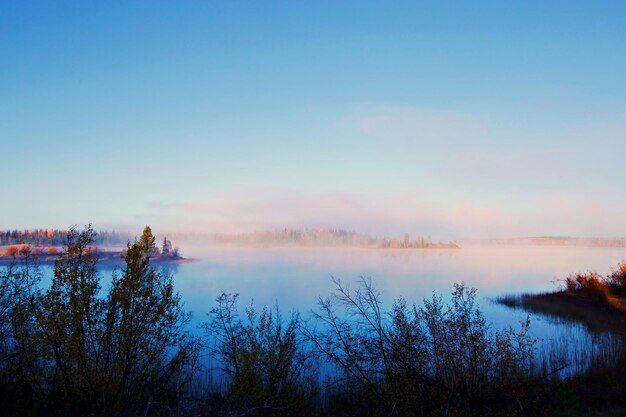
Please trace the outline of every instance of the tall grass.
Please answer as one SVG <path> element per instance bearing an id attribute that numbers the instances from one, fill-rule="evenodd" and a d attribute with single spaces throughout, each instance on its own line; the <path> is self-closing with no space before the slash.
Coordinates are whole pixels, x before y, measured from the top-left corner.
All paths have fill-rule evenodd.
<path id="1" fill-rule="evenodd" d="M 568 390 L 570 399 L 576 397 L 579 404 L 591 409 L 613 407 L 624 407 L 626 403 L 622 393 L 626 390 L 626 310 L 626 263 L 621 262 L 606 275 L 601 275 L 595 272 L 578 273 L 567 276 L 562 282 L 561 288 L 552 293 L 509 295 L 501 297 L 496 301 L 512 308 L 522 308 L 565 323 L 572 334 L 563 334 L 543 342 L 541 352 L 543 373 Z M 582 328 L 588 332 L 588 338 L 580 339 Z"/>

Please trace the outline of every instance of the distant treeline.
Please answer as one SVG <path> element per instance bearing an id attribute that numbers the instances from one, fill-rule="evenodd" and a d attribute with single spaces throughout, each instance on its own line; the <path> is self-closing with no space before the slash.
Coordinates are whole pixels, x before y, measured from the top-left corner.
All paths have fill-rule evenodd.
<path id="1" fill-rule="evenodd" d="M 574 237 L 548 236 L 544 237 L 506 238 L 498 239 L 492 239 L 485 241 L 487 243 L 501 245 L 525 245 L 548 246 L 570 246 L 593 247 L 609 247 L 622 248 L 626 247 L 626 238 L 612 237 L 579 238 Z"/>
<path id="2" fill-rule="evenodd" d="M 26 230 L 0 231 L 0 245 L 5 247 L 0 249 L 0 257 L 7 257 L 12 258 L 18 256 L 20 252 L 26 250 L 39 257 L 39 261 L 47 261 L 46 255 L 56 256 L 60 247 L 66 245 L 69 234 L 73 233 L 72 230 L 45 229 Z M 116 246 L 125 245 L 133 239 L 130 235 L 112 231 L 97 232 L 93 231 L 91 238 L 92 245 L 107 245 Z M 183 258 L 178 246 L 173 246 L 171 241 L 165 236 L 159 246 L 153 245 L 151 256 L 153 260 L 175 260 Z M 98 250 L 98 253 L 118 254 L 118 251 L 104 251 Z M 143 233 L 152 233 L 148 226 Z M 125 248 L 120 253 L 125 256 Z"/>
<path id="3" fill-rule="evenodd" d="M 267 231 L 243 234 L 217 234 L 212 236 L 218 243 L 250 245 L 290 245 L 313 246 L 338 246 L 399 249 L 404 248 L 442 248 L 459 249 L 458 244 L 451 242 L 434 242 L 424 237 L 410 238 L 409 234 L 405 233 L 402 239 L 385 237 L 375 237 L 341 229 L 318 228 L 314 229 L 295 229 L 285 228 L 281 230 Z"/>
<path id="4" fill-rule="evenodd" d="M 27 244 L 35 246 L 60 246 L 64 244 L 66 240 L 68 231 L 57 229 L 35 229 L 31 230 L 12 230 L 0 231 L 0 245 L 14 245 Z M 129 234 L 124 234 L 114 231 L 99 231 L 94 238 L 94 244 L 99 245 L 114 245 L 125 244 L 129 238 Z"/>

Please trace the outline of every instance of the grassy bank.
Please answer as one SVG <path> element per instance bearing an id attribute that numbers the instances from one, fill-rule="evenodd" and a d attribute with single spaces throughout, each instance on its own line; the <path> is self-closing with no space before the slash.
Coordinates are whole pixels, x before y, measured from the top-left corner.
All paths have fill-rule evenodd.
<path id="1" fill-rule="evenodd" d="M 626 399 L 623 394 L 626 390 L 626 300 L 626 263 L 621 263 L 608 274 L 603 276 L 595 272 L 579 273 L 568 276 L 563 280 L 560 288 L 553 292 L 534 294 L 508 295 L 498 298 L 498 302 L 509 307 L 522 309 L 565 322 L 580 324 L 592 334 L 593 346 L 591 350 L 571 352 L 572 346 L 565 341 L 550 352 L 553 368 L 560 357 L 585 364 L 576 366 L 578 371 L 564 379 L 561 384 L 562 403 L 567 404 L 571 412 L 577 410 L 580 415 L 625 415 Z"/>
<path id="2" fill-rule="evenodd" d="M 529 311 L 566 321 L 583 324 L 593 333 L 611 332 L 619 334 L 625 334 L 626 326 L 626 263 L 622 263 L 609 274 L 604 277 L 595 272 L 573 274 L 564 279 L 560 288 L 556 291 L 536 294 L 506 295 L 496 299 L 501 304 L 515 308 L 522 308 Z"/>

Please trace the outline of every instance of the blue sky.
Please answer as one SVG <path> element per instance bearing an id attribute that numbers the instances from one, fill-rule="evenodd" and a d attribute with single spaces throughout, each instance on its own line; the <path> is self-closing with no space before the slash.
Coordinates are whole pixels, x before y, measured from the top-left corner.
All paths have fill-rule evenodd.
<path id="1" fill-rule="evenodd" d="M 278 227 L 340 227 L 374 233 L 409 233 L 451 238 L 522 235 L 626 235 L 626 163 L 626 3 L 622 2 L 209 2 L 19 2 L 1 1 L 0 6 L 0 186 L 0 228 L 64 227 L 91 221 L 102 228 L 134 228 L 147 223 L 163 231 L 242 231 Z"/>

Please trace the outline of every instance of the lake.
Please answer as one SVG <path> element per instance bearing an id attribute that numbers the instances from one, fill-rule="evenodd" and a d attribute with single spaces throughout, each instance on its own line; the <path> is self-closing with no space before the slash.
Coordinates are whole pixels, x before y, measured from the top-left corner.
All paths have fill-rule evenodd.
<path id="1" fill-rule="evenodd" d="M 284 313 L 296 308 L 305 318 L 316 305 L 318 297 L 328 295 L 334 288 L 331 276 L 356 286 L 360 277 L 370 277 L 377 288 L 382 291 L 385 306 L 390 308 L 393 300 L 401 296 L 411 303 L 419 303 L 434 292 L 449 296 L 455 283 L 463 282 L 478 289 L 478 302 L 487 319 L 496 329 L 511 325 L 515 326 L 527 316 L 526 312 L 506 307 L 492 302 L 495 297 L 507 294 L 552 291 L 559 286 L 559 280 L 571 273 L 593 270 L 606 274 L 621 261 L 626 259 L 626 248 L 601 248 L 533 246 L 465 246 L 460 250 L 441 250 L 427 249 L 385 250 L 336 247 L 326 248 L 281 247 L 253 248 L 215 246 L 190 241 L 178 242 L 185 257 L 196 258 L 197 262 L 164 266 L 173 272 L 176 289 L 182 294 L 186 310 L 193 313 L 191 329 L 199 333 L 197 326 L 207 319 L 206 314 L 215 304 L 215 299 L 222 291 L 240 294 L 240 309 L 245 308 L 253 299 L 256 306 L 277 304 Z M 567 343 L 570 354 L 585 357 L 610 335 L 590 334 L 582 325 L 567 323 L 543 316 L 531 315 L 531 332 L 540 340 L 539 349 L 546 352 Z M 44 288 L 50 276 L 51 268 L 46 266 Z M 103 270 L 105 287 L 111 272 Z"/>
<path id="2" fill-rule="evenodd" d="M 240 294 L 240 308 L 246 307 L 253 299 L 256 306 L 278 304 L 284 313 L 295 308 L 305 316 L 316 307 L 317 297 L 328 295 L 333 289 L 332 276 L 355 285 L 361 276 L 371 277 L 375 285 L 382 291 L 385 304 L 389 308 L 394 299 L 401 296 L 412 302 L 419 303 L 434 292 L 449 296 L 454 283 L 465 282 L 468 286 L 477 287 L 480 305 L 487 319 L 496 328 L 517 324 L 527 316 L 526 312 L 509 308 L 492 302 L 493 298 L 505 294 L 551 291 L 558 287 L 558 281 L 570 273 L 591 270 L 606 273 L 619 262 L 626 259 L 626 248 L 551 247 L 547 246 L 465 246 L 460 250 L 386 250 L 347 248 L 304 248 L 288 247 L 256 248 L 222 247 L 183 243 L 181 248 L 185 256 L 197 258 L 198 262 L 177 265 L 174 271 L 176 287 L 182 294 L 187 309 L 193 313 L 193 327 L 206 319 L 206 314 L 214 304 L 215 297 L 222 291 Z M 531 315 L 533 335 L 540 339 L 539 349 L 546 351 L 567 342 L 571 354 L 591 351 L 598 345 L 599 339 L 610 335 L 590 335 L 582 325 L 563 323 L 548 317 Z"/>
<path id="3" fill-rule="evenodd" d="M 346 248 L 254 248 L 220 247 L 204 245 L 182 245 L 182 251 L 186 257 L 197 258 L 198 262 L 176 265 L 173 269 L 177 288 L 183 295 L 188 309 L 198 314 L 209 310 L 215 297 L 222 291 L 239 293 L 241 301 L 247 303 L 254 298 L 256 304 L 279 304 L 284 311 L 294 308 L 304 312 L 314 307 L 318 296 L 327 294 L 334 288 L 330 278 L 334 276 L 346 282 L 355 282 L 362 276 L 371 277 L 376 286 L 383 291 L 383 298 L 387 303 L 402 295 L 409 301 L 419 301 L 433 292 L 450 293 L 454 283 L 464 282 L 470 286 L 478 288 L 481 300 L 501 295 L 555 290 L 558 281 L 570 273 L 591 270 L 606 273 L 619 262 L 626 259 L 626 248 L 594 248 L 531 246 L 526 247 L 508 246 L 468 246 L 460 250 L 385 250 Z M 493 320 L 502 314 L 511 315 L 510 309 L 483 302 L 483 307 L 494 314 Z"/>

